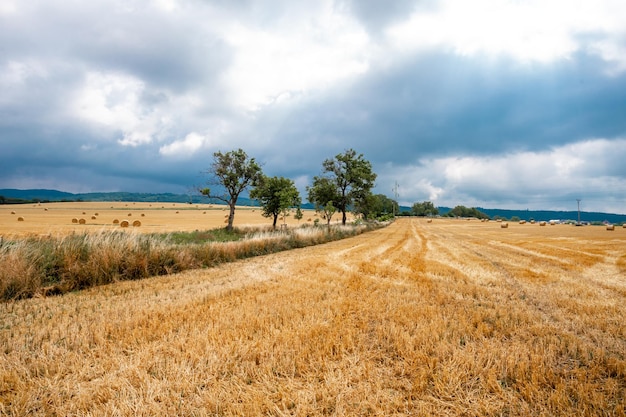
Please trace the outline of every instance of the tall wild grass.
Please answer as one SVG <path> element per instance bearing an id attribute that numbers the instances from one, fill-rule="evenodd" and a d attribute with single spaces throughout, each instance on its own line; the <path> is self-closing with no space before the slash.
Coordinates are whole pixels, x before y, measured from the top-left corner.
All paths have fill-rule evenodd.
<path id="1" fill-rule="evenodd" d="M 376 226 L 370 225 L 357 225 L 340 227 L 305 227 L 278 231 L 248 227 L 237 229 L 229 234 L 220 230 L 166 235 L 104 231 L 93 234 L 75 234 L 62 237 L 35 237 L 14 241 L 4 241 L 0 246 L 0 299 L 5 300 L 28 298 L 40 295 L 54 295 L 124 280 L 134 280 L 197 268 L 209 267 L 225 262 L 323 243 L 359 234 Z"/>

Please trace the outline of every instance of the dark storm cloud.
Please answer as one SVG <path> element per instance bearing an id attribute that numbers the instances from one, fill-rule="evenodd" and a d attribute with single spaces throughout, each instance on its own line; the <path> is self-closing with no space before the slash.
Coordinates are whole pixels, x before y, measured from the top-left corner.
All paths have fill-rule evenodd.
<path id="1" fill-rule="evenodd" d="M 391 28 L 421 14 L 447 25 L 446 13 L 463 3 L 401 0 L 388 2 L 342 0 L 301 3 L 286 1 L 123 1 L 62 3 L 54 1 L 8 2 L 0 7 L 0 187 L 45 187 L 73 191 L 184 191 L 205 181 L 200 172 L 210 165 L 212 152 L 242 148 L 263 163 L 266 174 L 293 177 L 301 189 L 320 171 L 322 161 L 351 147 L 364 154 L 379 174 L 377 191 L 389 194 L 394 182 L 399 181 L 403 203 L 431 199 L 437 203 L 522 204 L 532 195 L 540 206 L 593 189 L 599 203 L 605 197 L 620 203 L 614 192 L 626 178 L 623 162 L 626 131 L 626 74 L 622 54 L 626 41 L 616 22 L 589 24 L 570 37 L 568 26 L 547 53 L 534 60 L 533 52 L 501 49 L 501 43 L 482 48 L 454 43 L 472 36 L 473 26 L 464 27 L 461 34 L 442 33 L 410 35 L 393 39 Z M 555 19 L 547 28 L 560 25 L 566 19 Z"/>
<path id="2" fill-rule="evenodd" d="M 626 119 L 617 115 L 626 113 L 626 77 L 605 77 L 600 68 L 585 65 L 582 56 L 563 64 L 543 68 L 521 66 L 507 61 L 484 64 L 453 55 L 431 54 L 406 62 L 390 70 L 373 71 L 361 80 L 293 110 L 289 117 L 283 119 L 275 134 L 292 143 L 303 143 L 313 148 L 315 144 L 336 151 L 351 146 L 362 150 L 379 162 L 411 163 L 421 157 L 468 153 L 482 155 L 531 149 L 541 150 L 590 137 L 615 137 L 626 133 Z"/>

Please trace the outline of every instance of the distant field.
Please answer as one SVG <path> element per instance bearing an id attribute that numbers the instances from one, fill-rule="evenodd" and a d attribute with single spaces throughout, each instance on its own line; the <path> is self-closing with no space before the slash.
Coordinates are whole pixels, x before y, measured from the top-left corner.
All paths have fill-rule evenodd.
<path id="1" fill-rule="evenodd" d="M 0 205 L 0 236 L 9 237 L 23 237 L 29 235 L 58 235 L 116 229 L 121 228 L 112 222 L 116 219 L 120 221 L 127 220 L 131 224 L 138 219 L 141 223 L 141 227 L 129 228 L 143 233 L 202 230 L 225 227 L 228 214 L 227 206 L 220 205 L 171 203 L 81 202 L 56 203 Z M 235 225 L 250 225 L 271 224 L 271 220 L 262 216 L 260 208 L 238 207 L 235 214 Z M 317 217 L 314 211 L 305 210 L 303 219 L 299 222 L 292 215 L 287 217 L 286 221 L 290 226 L 314 221 Z M 85 224 L 72 223 L 72 219 L 85 219 Z M 24 221 L 17 221 L 21 217 Z"/>
<path id="2" fill-rule="evenodd" d="M 505 230 L 496 222 L 445 220 L 399 219 L 389 227 L 335 242 L 178 274 L 98 287 L 61 296 L 0 303 L 0 415 L 146 416 L 151 415 L 284 415 L 543 416 L 624 416 L 626 410 L 626 229 L 607 230 L 603 227 L 545 226 L 512 224 Z M 146 210 L 146 219 L 156 218 L 158 210 Z M 129 211 L 122 207 L 105 215 Z M 31 207 L 41 217 L 41 208 Z"/>

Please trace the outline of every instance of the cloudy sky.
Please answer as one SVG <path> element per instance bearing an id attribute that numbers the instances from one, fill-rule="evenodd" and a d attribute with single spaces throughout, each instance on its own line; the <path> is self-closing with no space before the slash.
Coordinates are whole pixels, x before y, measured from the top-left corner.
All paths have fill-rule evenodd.
<path id="1" fill-rule="evenodd" d="M 401 205 L 430 199 L 437 205 L 576 210 L 579 198 L 582 210 L 626 213 L 626 3 L 622 0 L 312 0 L 0 0 L 0 188 L 51 188 L 69 192 L 120 191 L 184 193 L 205 183 L 213 152 L 241 148 L 264 164 L 264 173 L 293 178 L 303 194 L 312 177 L 320 173 L 322 161 L 352 147 L 371 161 L 378 176 L 375 192 L 391 196 L 396 182 Z"/>

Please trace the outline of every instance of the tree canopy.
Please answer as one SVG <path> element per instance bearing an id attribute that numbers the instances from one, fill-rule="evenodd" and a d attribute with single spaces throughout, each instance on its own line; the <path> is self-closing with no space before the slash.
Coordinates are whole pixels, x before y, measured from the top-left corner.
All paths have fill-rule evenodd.
<path id="1" fill-rule="evenodd" d="M 394 214 L 399 214 L 399 206 L 397 202 L 383 194 L 375 194 L 369 193 L 365 198 L 355 202 L 355 212 L 360 213 L 364 219 L 385 219 L 392 218 Z"/>
<path id="2" fill-rule="evenodd" d="M 489 216 L 475 208 L 468 208 L 462 205 L 458 205 L 447 213 L 444 215 L 447 217 L 472 217 L 482 219 L 489 219 Z"/>
<path id="3" fill-rule="evenodd" d="M 291 179 L 276 176 L 272 177 L 263 176 L 259 182 L 251 192 L 250 197 L 258 200 L 262 208 L 264 217 L 273 218 L 273 226 L 275 229 L 279 215 L 287 216 L 290 209 L 301 205 L 301 200 L 299 192 L 294 183 Z"/>
<path id="4" fill-rule="evenodd" d="M 255 158 L 251 158 L 241 149 L 223 153 L 220 151 L 213 153 L 213 162 L 207 173 L 211 176 L 208 184 L 218 186 L 224 190 L 222 194 L 213 192 L 210 188 L 201 189 L 200 192 L 204 195 L 211 198 L 216 198 L 225 202 L 229 205 L 230 210 L 228 221 L 227 229 L 232 230 L 234 220 L 236 203 L 241 193 L 248 187 L 257 185 L 263 176 L 261 166 L 256 162 Z"/>
<path id="5" fill-rule="evenodd" d="M 425 201 L 420 203 L 416 202 L 411 208 L 411 214 L 417 216 L 435 216 L 439 214 L 439 210 L 435 207 L 433 203 L 429 201 Z"/>
<path id="6" fill-rule="evenodd" d="M 317 176 L 313 178 L 313 185 L 307 188 L 309 201 L 315 205 L 315 211 L 322 212 L 325 220 L 330 224 L 331 219 L 336 211 L 335 204 L 341 197 L 335 184 L 331 179 L 321 176 Z"/>
<path id="7" fill-rule="evenodd" d="M 372 170 L 371 163 L 353 149 L 349 149 L 345 152 L 323 162 L 323 172 L 321 176 L 314 178 L 313 185 L 308 188 L 310 201 L 317 207 L 323 207 L 330 203 L 335 208 L 342 213 L 342 224 L 346 224 L 348 207 L 364 201 L 370 193 L 377 176 Z M 314 189 L 318 188 L 334 188 L 333 193 L 328 189 L 321 193 Z"/>

